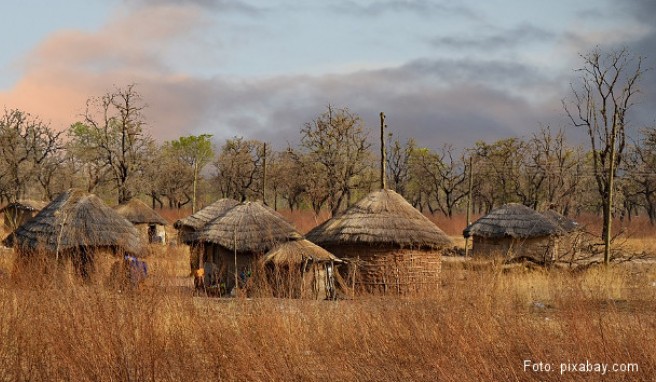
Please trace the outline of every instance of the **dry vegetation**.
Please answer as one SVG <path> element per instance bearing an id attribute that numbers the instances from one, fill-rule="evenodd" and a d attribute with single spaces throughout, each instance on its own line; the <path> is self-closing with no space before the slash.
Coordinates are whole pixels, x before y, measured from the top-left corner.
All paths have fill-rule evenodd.
<path id="1" fill-rule="evenodd" d="M 188 251 L 183 247 L 170 247 L 148 257 L 151 278 L 139 290 L 107 288 L 102 277 L 87 285 L 67 273 L 29 274 L 29 278 L 11 277 L 15 255 L 7 249 L 0 256 L 0 380 L 67 380 L 202 381 L 337 380 L 546 381 L 651 381 L 656 371 L 656 315 L 656 270 L 651 264 L 631 263 L 593 268 L 580 272 L 532 270 L 519 265 L 511 269 L 489 262 L 445 258 L 440 294 L 409 298 L 371 297 L 330 302 L 275 299 L 222 299 L 193 297 L 188 272 Z M 588 361 L 594 363 L 635 363 L 640 369 L 633 373 L 610 373 L 603 378 L 595 373 L 576 373 L 560 376 L 560 363 Z M 523 360 L 552 364 L 552 373 L 524 371 Z M 643 238 L 634 240 L 648 247 L 652 240 Z"/>

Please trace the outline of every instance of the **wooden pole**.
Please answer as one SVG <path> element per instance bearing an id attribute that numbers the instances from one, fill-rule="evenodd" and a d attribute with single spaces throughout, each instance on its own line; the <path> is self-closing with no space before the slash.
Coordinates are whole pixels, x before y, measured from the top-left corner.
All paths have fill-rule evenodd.
<path id="1" fill-rule="evenodd" d="M 473 163 L 471 155 L 469 159 L 468 180 L 468 189 L 466 211 L 466 222 L 467 228 L 471 223 L 471 208 L 472 200 L 473 178 Z M 469 254 L 469 236 L 465 238 L 465 258 L 467 258 Z"/>
<path id="2" fill-rule="evenodd" d="M 266 164 L 267 144 L 263 142 L 263 171 L 262 188 L 262 192 L 261 190 L 262 196 L 262 201 L 264 205 L 267 205 L 265 196 L 266 178 L 267 162 Z"/>
<path id="3" fill-rule="evenodd" d="M 381 152 L 381 189 L 387 189 L 386 166 L 386 159 L 385 138 L 385 127 L 386 129 L 385 120 L 385 116 L 384 112 L 380 112 L 380 130 Z"/>
<path id="4" fill-rule="evenodd" d="M 611 133 L 610 152 L 610 161 L 607 187 L 608 191 L 608 199 L 606 205 L 604 205 L 605 212 L 604 233 L 604 264 L 608 265 L 610 261 L 611 247 L 611 242 L 612 212 L 614 188 L 615 157 L 616 145 L 617 126 L 621 119 L 620 112 L 616 111 Z"/>

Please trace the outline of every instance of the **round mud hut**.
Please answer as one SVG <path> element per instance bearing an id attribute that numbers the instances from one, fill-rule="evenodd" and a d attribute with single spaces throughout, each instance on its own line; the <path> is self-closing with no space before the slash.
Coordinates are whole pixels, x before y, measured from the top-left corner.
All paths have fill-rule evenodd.
<path id="1" fill-rule="evenodd" d="M 556 222 L 528 207 L 517 203 L 510 203 L 495 209 L 465 228 L 463 236 L 472 238 L 472 255 L 498 255 L 510 259 L 526 259 L 541 263 L 548 263 L 558 258 L 560 238 L 565 232 Z"/>
<path id="2" fill-rule="evenodd" d="M 406 201 L 402 196 L 391 190 L 383 189 L 371 193 L 341 214 L 326 221 L 311 231 L 306 235 L 307 239 L 321 246 L 349 264 L 348 281 L 356 292 L 407 294 L 422 291 L 433 291 L 438 288 L 441 268 L 441 249 L 451 245 L 451 239 L 426 217 Z"/>
<path id="3" fill-rule="evenodd" d="M 21 258 L 25 259 L 35 255 L 43 255 L 48 258 L 63 259 L 70 259 L 78 273 L 84 278 L 88 278 L 95 265 L 96 257 L 105 253 L 114 255 L 139 254 L 141 250 L 141 243 L 138 232 L 134 226 L 96 196 L 77 189 L 71 189 L 61 194 L 45 207 L 32 219 L 21 226 L 5 240 L 4 244 L 15 248 Z"/>
<path id="4" fill-rule="evenodd" d="M 196 239 L 197 234 L 206 224 L 225 213 L 225 212 L 240 203 L 235 200 L 227 198 L 222 198 L 187 217 L 178 220 L 173 224 L 178 233 L 178 242 L 189 245 L 190 249 L 190 265 L 191 273 L 204 267 L 200 256 L 202 251 Z"/>
<path id="5" fill-rule="evenodd" d="M 267 252 L 280 244 L 295 240 L 300 240 L 302 237 L 293 226 L 275 211 L 257 202 L 244 202 L 233 207 L 204 226 L 202 230 L 196 235 L 196 240 L 202 250 L 200 263 L 204 264 L 205 286 L 214 285 L 219 286 L 221 294 L 232 291 L 235 286 L 242 288 L 251 286 L 250 277 L 255 271 L 259 271 L 258 265 Z"/>
<path id="6" fill-rule="evenodd" d="M 144 243 L 155 244 L 166 244 L 166 230 L 165 228 L 168 223 L 163 217 L 150 207 L 139 199 L 133 198 L 127 202 L 114 207 L 117 213 L 132 223 L 138 230 Z"/>
<path id="7" fill-rule="evenodd" d="M 277 297 L 311 299 L 334 299 L 336 296 L 338 276 L 335 267 L 343 262 L 328 251 L 305 239 L 286 242 L 277 246 L 265 255 L 263 261 L 268 276 L 269 284 L 273 290 L 273 295 Z"/>

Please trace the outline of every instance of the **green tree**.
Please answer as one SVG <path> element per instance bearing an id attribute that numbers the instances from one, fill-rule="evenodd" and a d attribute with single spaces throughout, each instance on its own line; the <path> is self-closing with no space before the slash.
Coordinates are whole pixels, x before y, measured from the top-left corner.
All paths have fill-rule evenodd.
<path id="1" fill-rule="evenodd" d="M 169 142 L 165 142 L 164 149 L 170 151 L 173 156 L 191 167 L 193 175 L 192 185 L 192 213 L 196 212 L 197 202 L 196 204 L 199 174 L 205 166 L 211 162 L 214 156 L 211 139 L 212 135 L 208 134 L 204 134 L 196 136 L 192 135 L 180 138 Z"/>

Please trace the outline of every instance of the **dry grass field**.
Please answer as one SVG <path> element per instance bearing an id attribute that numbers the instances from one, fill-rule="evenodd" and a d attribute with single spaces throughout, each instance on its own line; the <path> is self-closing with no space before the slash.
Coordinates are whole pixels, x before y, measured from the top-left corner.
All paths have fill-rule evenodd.
<path id="1" fill-rule="evenodd" d="M 576 272 L 503 266 L 491 261 L 444 258 L 441 286 L 438 294 L 400 298 L 377 296 L 335 301 L 305 301 L 268 298 L 248 299 L 221 299 L 193 296 L 188 271 L 188 251 L 183 247 L 168 247 L 149 255 L 150 278 L 140 289 L 108 288 L 102 276 L 87 285 L 64 272 L 30 273 L 25 277 L 10 277 L 15 262 L 11 250 L 0 252 L 0 380 L 5 381 L 113 381 L 288 381 L 292 380 L 353 381 L 653 381 L 656 375 L 656 268 L 650 263 L 626 263 Z M 634 239 L 632 245 L 650 247 L 653 240 L 646 235 Z M 593 371 L 573 370 L 571 364 L 582 364 Z M 608 367 L 604 375 L 593 370 L 596 364 Z"/>

